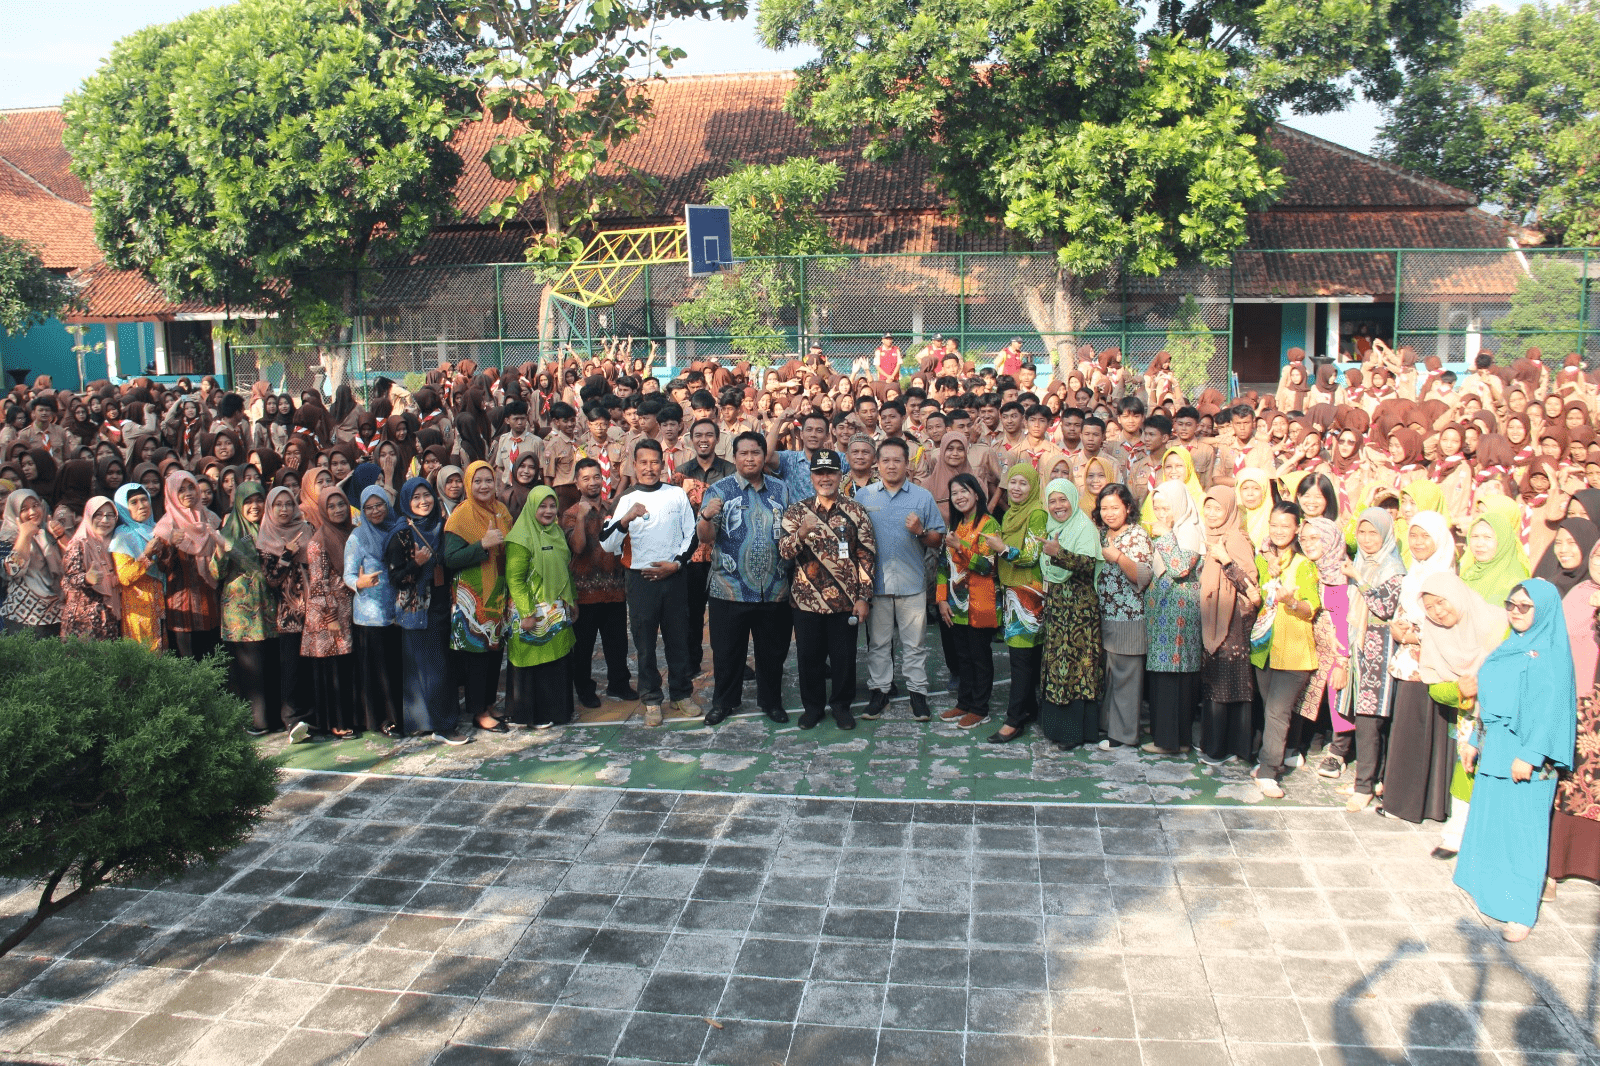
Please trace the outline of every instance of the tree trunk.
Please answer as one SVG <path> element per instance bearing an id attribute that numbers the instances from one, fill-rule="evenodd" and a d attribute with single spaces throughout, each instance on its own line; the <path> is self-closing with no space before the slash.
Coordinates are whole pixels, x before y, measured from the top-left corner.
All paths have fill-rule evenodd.
<path id="1" fill-rule="evenodd" d="M 70 869 L 70 864 L 56 871 L 47 881 L 38 906 L 31 916 L 0 943 L 0 958 L 20 944 L 47 919 L 87 895 L 102 882 L 105 874 L 111 868 L 108 863 L 95 872 L 92 866 L 86 867 L 85 877 L 74 890 L 58 900 L 51 899 L 59 884 Z"/>
<path id="2" fill-rule="evenodd" d="M 1081 279 L 1057 266 L 1050 281 L 1044 286 L 1024 285 L 1023 300 L 1030 322 L 1045 344 L 1053 374 L 1058 375 L 1072 363 L 1071 354 L 1077 342 L 1079 323 L 1076 308 L 1085 304 Z"/>

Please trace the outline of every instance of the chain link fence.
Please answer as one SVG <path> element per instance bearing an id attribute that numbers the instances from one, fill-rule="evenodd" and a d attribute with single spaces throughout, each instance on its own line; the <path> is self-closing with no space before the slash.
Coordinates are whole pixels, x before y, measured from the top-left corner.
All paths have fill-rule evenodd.
<path id="1" fill-rule="evenodd" d="M 1340 250 L 1242 251 L 1228 268 L 1177 267 L 1153 279 L 1112 270 L 1090 277 L 1066 274 L 1046 252 L 853 255 L 749 260 L 713 278 L 689 277 L 687 263 L 660 264 L 644 268 L 611 307 L 583 308 L 549 296 L 559 270 L 520 263 L 386 269 L 363 274 L 358 314 L 349 348 L 231 344 L 231 372 L 242 385 L 264 377 L 276 387 L 311 388 L 330 363 L 358 386 L 381 375 L 414 384 L 439 364 L 470 358 L 484 368 L 547 363 L 570 352 L 583 357 L 603 349 L 651 360 L 651 372 L 671 376 L 699 358 L 776 364 L 818 342 L 838 372 L 849 372 L 889 334 L 910 357 L 935 338 L 952 338 L 965 357 L 982 365 L 1015 336 L 1046 375 L 1055 356 L 1069 358 L 1079 345 L 1121 349 L 1128 367 L 1141 372 L 1158 352 L 1169 351 L 1186 392 L 1212 386 L 1231 393 L 1235 309 L 1238 302 L 1303 304 L 1310 337 L 1343 300 L 1348 323 L 1365 315 L 1375 335 L 1457 364 L 1488 350 L 1505 362 L 1536 345 L 1555 366 L 1569 350 L 1600 356 L 1600 301 L 1590 298 L 1600 253 L 1593 250 Z M 735 314 L 706 314 L 711 305 L 728 310 L 727 291 L 736 292 Z"/>

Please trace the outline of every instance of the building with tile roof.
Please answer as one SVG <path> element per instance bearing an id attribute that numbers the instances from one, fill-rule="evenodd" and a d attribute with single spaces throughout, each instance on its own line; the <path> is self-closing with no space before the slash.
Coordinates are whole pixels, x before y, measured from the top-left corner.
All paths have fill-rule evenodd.
<path id="1" fill-rule="evenodd" d="M 1477 206 L 1474 195 L 1280 124 L 1271 135 L 1290 181 L 1278 202 L 1248 219 L 1248 238 L 1222 291 L 1234 310 L 1234 360 L 1247 380 L 1269 377 L 1289 346 L 1325 351 L 1363 321 L 1383 336 L 1393 330 L 1399 263 L 1394 253 L 1339 249 L 1508 249 L 1518 231 Z M 674 77 L 646 86 L 655 108 L 642 133 L 615 150 L 613 168 L 639 170 L 659 183 L 659 190 L 636 216 L 603 218 L 603 227 L 662 224 L 680 219 L 682 204 L 704 201 L 707 182 L 739 162 L 763 164 L 805 154 L 840 164 L 846 177 L 820 212 L 844 246 L 864 254 L 1001 252 L 1017 248 L 998 227 L 976 234 L 958 229 L 924 159 L 913 155 L 892 166 L 863 161 L 859 137 L 843 145 L 820 146 L 782 108 L 793 74 L 764 73 Z M 227 315 L 226 309 L 172 304 L 141 274 L 109 269 L 95 247 L 88 193 L 69 168 L 59 108 L 0 111 L 0 232 L 33 241 L 51 268 L 70 271 L 82 280 L 86 310 L 67 324 L 87 328 L 88 377 L 99 377 L 100 358 L 124 376 L 153 366 L 163 372 L 208 372 L 209 323 Z M 527 238 L 541 227 L 535 204 L 505 228 L 477 223 L 480 210 L 509 191 L 483 164 L 484 152 L 511 129 L 485 120 L 464 126 L 455 141 L 466 166 L 456 189 L 457 216 L 443 222 L 410 261 L 421 268 L 517 262 Z M 415 305 L 466 298 L 435 272 L 426 270 L 404 285 L 387 274 L 381 287 L 390 294 L 375 316 L 399 316 Z M 1506 254 L 1458 279 L 1432 279 L 1439 291 L 1509 291 L 1518 273 Z M 57 343 L 4 338 L 7 366 L 22 360 L 70 380 L 77 375 Z"/>

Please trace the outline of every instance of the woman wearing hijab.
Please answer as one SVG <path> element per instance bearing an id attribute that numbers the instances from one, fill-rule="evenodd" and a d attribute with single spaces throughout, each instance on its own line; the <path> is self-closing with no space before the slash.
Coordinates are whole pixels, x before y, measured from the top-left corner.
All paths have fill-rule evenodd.
<path id="1" fill-rule="evenodd" d="M 1530 569 L 1512 521 L 1503 510 L 1487 510 L 1470 524 L 1467 537 L 1467 555 L 1461 568 L 1461 578 L 1489 604 L 1501 604 L 1513 587 L 1529 577 Z"/>
<path id="2" fill-rule="evenodd" d="M 1056 479 L 1047 486 L 1046 505 L 1049 516 L 1042 551 L 1041 572 L 1046 585 L 1041 664 L 1041 731 L 1061 749 L 1069 749 L 1095 741 L 1098 734 L 1099 701 L 1104 681 L 1100 627 L 1100 606 L 1093 582 L 1101 557 L 1099 534 L 1088 514 L 1080 507 L 1078 486 L 1068 479 Z"/>
<path id="3" fill-rule="evenodd" d="M 275 603 L 274 628 L 278 635 L 276 657 L 279 674 L 280 717 L 292 743 L 305 743 L 311 739 L 315 710 L 307 689 L 309 671 L 302 662 L 301 649 L 306 616 L 307 566 L 307 547 L 317 531 L 301 511 L 294 491 L 277 486 L 266 493 L 264 511 L 255 541 L 266 584 Z"/>
<path id="4" fill-rule="evenodd" d="M 1291 731 L 1291 747 L 1304 755 L 1310 735 L 1323 718 L 1324 702 L 1334 737 L 1354 731 L 1354 723 L 1343 714 L 1344 692 L 1349 680 L 1349 634 L 1350 588 L 1344 571 L 1347 563 L 1345 537 L 1331 518 L 1303 515 L 1298 538 L 1301 552 L 1316 565 L 1321 606 L 1312 628 L 1318 660 L 1296 708 L 1297 712 Z M 1339 777 L 1344 769 L 1342 757 L 1332 764 L 1325 759 L 1318 776 Z"/>
<path id="5" fill-rule="evenodd" d="M 0 606 L 0 622 L 8 632 L 32 631 L 39 637 L 56 637 L 60 634 L 63 562 L 59 544 L 50 531 L 45 501 L 33 489 L 21 488 L 7 495 L 0 525 L 0 568 L 6 579 L 5 599 Z"/>
<path id="6" fill-rule="evenodd" d="M 528 452 L 521 456 L 511 474 L 511 481 L 501 492 L 501 499 L 511 514 L 514 521 L 519 518 L 534 487 L 540 483 L 539 459 L 534 453 Z"/>
<path id="7" fill-rule="evenodd" d="M 386 487 L 376 483 L 365 488 L 360 495 L 361 521 L 345 545 L 343 579 L 353 593 L 352 618 L 354 628 L 355 692 L 363 713 L 365 729 L 396 738 L 402 735 L 399 725 L 403 720 L 401 689 L 401 631 L 395 624 L 395 594 L 384 559 L 389 539 L 401 524 Z"/>
<path id="8" fill-rule="evenodd" d="M 61 614 L 61 631 L 64 639 L 117 640 L 121 635 L 121 593 L 109 549 L 111 537 L 118 523 L 117 509 L 110 498 L 96 495 L 86 502 L 80 524 L 63 555 L 62 586 L 64 598 Z"/>
<path id="9" fill-rule="evenodd" d="M 62 463 L 57 473 L 53 489 L 55 505 L 68 507 L 76 517 L 82 518 L 88 499 L 95 494 L 95 467 L 93 461 L 88 459 L 75 459 Z"/>
<path id="10" fill-rule="evenodd" d="M 1040 669 L 1040 629 L 1044 604 L 1043 576 L 1039 565 L 1048 519 L 1043 503 L 1038 471 L 1028 460 L 1014 463 L 1007 476 L 1008 507 L 1000 523 L 1000 534 L 986 539 L 996 554 L 1001 595 L 1002 636 L 1008 648 L 1011 680 L 1005 724 L 988 738 L 993 743 L 1006 743 L 1022 735 L 1027 723 L 1039 717 L 1038 689 Z"/>
<path id="11" fill-rule="evenodd" d="M 1253 467 L 1247 467 L 1239 471 L 1235 478 L 1238 509 L 1242 526 L 1246 535 L 1256 550 L 1262 549 L 1267 543 L 1271 515 L 1274 501 L 1272 495 L 1270 478 L 1264 470 Z"/>
<path id="12" fill-rule="evenodd" d="M 396 597 L 396 621 L 401 631 L 403 727 L 407 735 L 429 734 L 442 743 L 457 745 L 468 742 L 456 730 L 456 702 L 450 684 L 448 653 L 450 604 L 446 575 L 440 556 L 444 517 L 433 490 L 425 478 L 416 477 L 404 482 L 399 499 L 399 512 L 405 528 L 396 530 L 385 548 L 384 560 Z"/>
<path id="13" fill-rule="evenodd" d="M 233 506 L 221 532 L 222 554 L 216 559 L 221 605 L 221 637 L 231 657 L 229 676 L 232 691 L 250 704 L 252 715 L 251 735 L 258 736 L 281 729 L 282 671 L 279 663 L 276 596 L 268 583 L 257 543 L 265 513 L 265 491 L 258 482 L 246 482 L 237 489 Z"/>
<path id="14" fill-rule="evenodd" d="M 167 628 L 176 653 L 200 660 L 214 650 L 220 637 L 221 615 L 217 592 L 216 559 L 223 548 L 217 534 L 221 524 L 215 515 L 201 506 L 198 483 L 191 473 L 178 469 L 165 476 L 165 512 L 154 528 L 155 540 L 162 544 L 160 559 L 165 578 L 165 612 Z"/>
<path id="15" fill-rule="evenodd" d="M 1476 672 L 1478 724 L 1463 753 L 1465 762 L 1475 773 L 1472 816 L 1468 819 L 1452 880 L 1472 897 L 1483 915 L 1506 923 L 1502 936 L 1510 943 L 1525 939 L 1536 921 L 1547 868 L 1552 806 L 1557 788 L 1557 771 L 1574 764 L 1576 699 L 1573 658 L 1558 590 L 1548 581 L 1533 578 L 1515 586 L 1505 601 L 1511 634 L 1490 653 Z"/>
<path id="16" fill-rule="evenodd" d="M 457 654 L 467 694 L 467 707 L 480 730 L 506 732 L 506 724 L 493 714 L 506 635 L 507 587 L 504 565 L 504 541 L 513 526 L 508 509 L 497 499 L 493 469 L 486 461 L 474 461 L 464 473 L 467 495 L 445 523 L 443 554 L 445 566 L 453 572 L 451 647 Z"/>
<path id="17" fill-rule="evenodd" d="M 1144 613 L 1147 645 L 1145 668 L 1151 717 L 1152 742 L 1141 749 L 1149 754 L 1174 755 L 1188 749 L 1190 730 L 1199 695 L 1199 675 L 1205 650 L 1200 635 L 1200 572 L 1206 545 L 1197 509 L 1182 481 L 1169 480 L 1157 486 L 1147 500 L 1153 513 L 1152 580 L 1144 591 Z"/>
<path id="18" fill-rule="evenodd" d="M 1559 523 L 1554 538 L 1534 569 L 1533 576 L 1551 582 L 1563 598 L 1576 586 L 1587 579 L 1589 556 L 1600 536 L 1600 528 L 1593 522 L 1583 517 L 1567 517 Z"/>
<path id="19" fill-rule="evenodd" d="M 354 736 L 359 728 L 353 664 L 354 635 L 353 614 L 354 591 L 345 583 L 346 546 L 354 527 L 349 500 L 336 485 L 323 490 L 317 504 L 319 511 L 315 532 L 306 545 L 306 582 L 305 615 L 301 641 L 301 656 L 311 661 L 311 682 L 314 694 L 315 719 L 319 729 L 341 738 Z"/>
<path id="20" fill-rule="evenodd" d="M 1103 532 L 1102 563 L 1096 570 L 1096 590 L 1100 601 L 1102 646 L 1105 652 L 1107 679 L 1102 711 L 1108 736 L 1099 743 L 1101 751 L 1137 744 L 1140 731 L 1139 716 L 1142 697 L 1147 643 L 1144 609 L 1144 590 L 1152 580 L 1153 549 L 1147 531 L 1137 521 L 1133 495 L 1124 484 L 1111 484 L 1101 491 L 1097 510 Z"/>
<path id="21" fill-rule="evenodd" d="M 999 525 L 988 512 L 981 483 L 971 474 L 960 474 L 950 484 L 950 509 L 956 520 L 944 540 L 936 582 L 937 610 L 953 655 L 950 665 L 957 682 L 957 704 L 940 717 L 963 728 L 974 728 L 987 719 L 993 684 L 993 662 L 990 644 L 1000 623 L 994 547 L 988 538 L 999 533 Z"/>
<path id="22" fill-rule="evenodd" d="M 1297 505 L 1287 500 L 1273 506 L 1267 544 L 1257 556 L 1257 577 L 1264 601 L 1263 615 L 1253 633 L 1252 660 L 1266 715 L 1256 783 L 1264 796 L 1279 800 L 1285 795 L 1279 780 L 1286 770 L 1286 752 L 1296 707 L 1318 662 L 1313 623 L 1321 607 L 1318 568 L 1300 551 L 1297 538 L 1302 515 Z"/>
<path id="23" fill-rule="evenodd" d="M 969 462 L 967 441 L 959 433 L 947 433 L 941 443 L 933 469 L 925 487 L 932 493 L 936 504 L 944 516 L 948 527 L 950 522 L 949 505 L 950 483 L 961 473 L 974 473 Z"/>
<path id="24" fill-rule="evenodd" d="M 40 497 L 47 509 L 53 509 L 56 502 L 55 498 L 56 480 L 58 472 L 58 464 L 48 451 L 42 448 L 26 448 L 17 459 L 26 483 L 23 487 L 30 489 Z"/>
<path id="25" fill-rule="evenodd" d="M 1356 522 L 1357 559 L 1344 564 L 1344 575 L 1351 581 L 1349 616 L 1350 680 L 1343 716 L 1353 721 L 1353 730 L 1338 735 L 1318 773 L 1328 777 L 1331 768 L 1340 772 L 1353 757 L 1358 765 L 1347 810 L 1363 810 L 1372 800 L 1382 773 L 1385 737 L 1393 712 L 1390 660 L 1393 646 L 1390 624 L 1399 608 L 1405 570 L 1396 542 L 1394 521 L 1385 508 L 1371 507 L 1362 512 Z M 1329 766 L 1326 758 L 1338 759 L 1338 766 Z"/>
<path id="26" fill-rule="evenodd" d="M 1554 893 L 1554 883 L 1573 876 L 1600 883 L 1600 699 L 1597 695 L 1597 672 L 1600 668 L 1600 646 L 1595 642 L 1600 603 L 1600 543 L 1587 554 L 1585 579 L 1566 590 L 1561 602 L 1575 669 L 1577 714 L 1575 759 L 1570 769 L 1561 773 L 1552 820 L 1547 892 Z"/>
<path id="27" fill-rule="evenodd" d="M 1255 688 L 1250 657 L 1250 634 L 1262 601 L 1256 581 L 1255 548 L 1242 529 L 1235 488 L 1218 485 L 1207 491 L 1201 510 L 1205 526 L 1206 557 L 1200 573 L 1200 631 L 1204 653 L 1200 678 L 1201 714 L 1201 761 L 1220 767 L 1231 758 L 1248 764 L 1252 755 L 1254 735 L 1252 710 Z"/>
<path id="28" fill-rule="evenodd" d="M 432 484 L 436 487 L 436 494 L 444 514 L 447 519 L 466 497 L 464 473 L 460 467 L 448 464 L 439 468 L 432 480 Z"/>
<path id="29" fill-rule="evenodd" d="M 512 607 L 509 623 L 508 657 L 514 684 L 508 686 L 508 717 L 515 722 L 543 729 L 571 722 L 573 711 L 573 689 L 569 673 L 571 652 L 575 644 L 574 624 L 579 610 L 570 569 L 571 554 L 559 520 L 559 506 L 554 489 L 540 485 L 529 494 L 525 508 L 506 539 L 506 576 Z"/>
<path id="30" fill-rule="evenodd" d="M 122 637 L 139 642 L 151 651 L 158 652 L 165 648 L 164 606 L 165 600 L 164 576 L 158 561 L 164 544 L 156 538 L 150 492 L 135 480 L 120 487 L 113 498 L 120 520 L 109 545 L 122 598 Z"/>

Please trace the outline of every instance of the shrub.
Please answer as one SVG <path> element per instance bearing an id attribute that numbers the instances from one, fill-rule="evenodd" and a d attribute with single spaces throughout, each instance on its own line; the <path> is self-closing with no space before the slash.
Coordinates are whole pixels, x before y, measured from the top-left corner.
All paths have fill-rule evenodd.
<path id="1" fill-rule="evenodd" d="M 259 755 L 243 730 L 249 710 L 225 688 L 222 656 L 203 662 L 153 654 L 134 642 L 41 641 L 29 635 L 0 636 L 0 876 L 29 879 L 44 886 L 37 911 L 0 943 L 0 956 L 16 946 L 43 921 L 99 887 L 149 876 L 178 876 L 194 863 L 212 863 L 247 837 L 275 797 L 276 767 Z"/>

